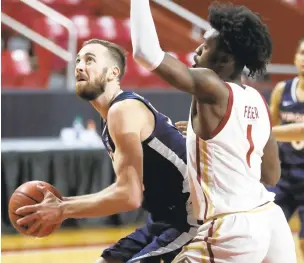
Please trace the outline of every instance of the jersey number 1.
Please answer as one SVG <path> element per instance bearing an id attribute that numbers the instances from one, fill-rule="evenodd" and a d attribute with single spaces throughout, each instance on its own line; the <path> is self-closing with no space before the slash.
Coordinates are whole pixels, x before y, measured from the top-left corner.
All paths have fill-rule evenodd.
<path id="1" fill-rule="evenodd" d="M 252 124 L 248 124 L 250 125 L 247 125 L 247 139 L 249 143 L 249 147 L 250 146 L 247 152 L 246 156 L 246 160 L 249 167 L 251 167 L 250 158 L 252 153 L 254 149 L 254 146 L 252 138 Z"/>

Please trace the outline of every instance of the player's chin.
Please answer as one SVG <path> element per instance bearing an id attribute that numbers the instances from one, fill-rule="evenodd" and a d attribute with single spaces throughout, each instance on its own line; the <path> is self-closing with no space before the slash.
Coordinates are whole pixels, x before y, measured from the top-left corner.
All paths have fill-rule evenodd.
<path id="1" fill-rule="evenodd" d="M 90 86 L 88 82 L 85 83 L 81 82 L 80 83 L 76 83 L 76 94 L 81 98 L 87 101 L 91 101 L 96 99 L 100 94 L 92 87 Z"/>
<path id="2" fill-rule="evenodd" d="M 76 93 L 78 96 L 82 96 L 80 95 L 85 92 L 85 91 L 88 87 L 88 82 L 86 81 L 77 81 L 76 84 Z"/>

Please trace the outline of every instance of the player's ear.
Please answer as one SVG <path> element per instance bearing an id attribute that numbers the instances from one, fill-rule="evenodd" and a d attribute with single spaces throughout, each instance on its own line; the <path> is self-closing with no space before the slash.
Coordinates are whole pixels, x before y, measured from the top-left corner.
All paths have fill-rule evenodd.
<path id="1" fill-rule="evenodd" d="M 222 53 L 220 56 L 220 62 L 223 64 L 227 64 L 225 65 L 229 64 L 233 64 L 234 63 L 234 59 L 232 55 L 226 53 Z"/>
<path id="2" fill-rule="evenodd" d="M 114 79 L 119 77 L 120 73 L 120 70 L 118 66 L 113 66 L 111 67 L 110 67 L 108 71 L 107 80 L 110 81 L 114 80 Z"/>

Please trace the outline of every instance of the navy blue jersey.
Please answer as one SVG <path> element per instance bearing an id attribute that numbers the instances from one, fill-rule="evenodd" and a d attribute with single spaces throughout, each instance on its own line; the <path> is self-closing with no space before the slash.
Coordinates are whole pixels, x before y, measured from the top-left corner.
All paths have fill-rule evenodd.
<path id="1" fill-rule="evenodd" d="M 280 104 L 280 114 L 281 124 L 304 122 L 304 102 L 298 102 L 296 95 L 296 89 L 299 79 L 295 78 L 290 80 L 286 81 L 284 92 L 283 92 Z M 282 168 L 297 165 L 304 165 L 304 141 L 294 141 L 290 143 L 280 143 L 280 157 L 282 165 Z"/>
<path id="2" fill-rule="evenodd" d="M 149 101 L 137 94 L 132 92 L 123 92 L 114 99 L 110 106 L 123 100 L 130 99 L 135 99 L 140 101 L 145 104 L 148 109 L 154 114 L 155 120 L 155 127 L 153 132 L 146 140 L 142 142 L 143 152 L 143 178 L 144 190 L 142 207 L 151 213 L 153 221 L 162 221 L 174 224 L 175 221 L 178 224 L 187 223 L 187 207 L 186 203 L 189 198 L 189 190 L 188 183 L 186 179 L 186 140 L 173 124 L 169 118 L 156 110 Z M 115 146 L 108 131 L 107 123 L 103 123 L 104 125 L 102 136 L 103 142 L 110 156 L 115 152 Z"/>

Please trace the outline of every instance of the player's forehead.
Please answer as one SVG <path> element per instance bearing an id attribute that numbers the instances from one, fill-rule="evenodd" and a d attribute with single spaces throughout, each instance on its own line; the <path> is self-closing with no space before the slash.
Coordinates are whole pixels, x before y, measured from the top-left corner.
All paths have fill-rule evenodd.
<path id="1" fill-rule="evenodd" d="M 98 57 L 102 56 L 108 51 L 106 47 L 100 44 L 94 43 L 95 44 L 91 43 L 93 44 L 88 44 L 81 48 L 77 55 L 77 57 L 83 57 L 89 55 L 93 56 Z"/>
<path id="2" fill-rule="evenodd" d="M 216 47 L 216 44 L 218 39 L 219 33 L 216 29 L 212 28 L 208 30 L 204 33 L 203 38 L 203 45 L 202 43 L 201 48 L 204 44 L 205 45 L 209 47 Z"/>

